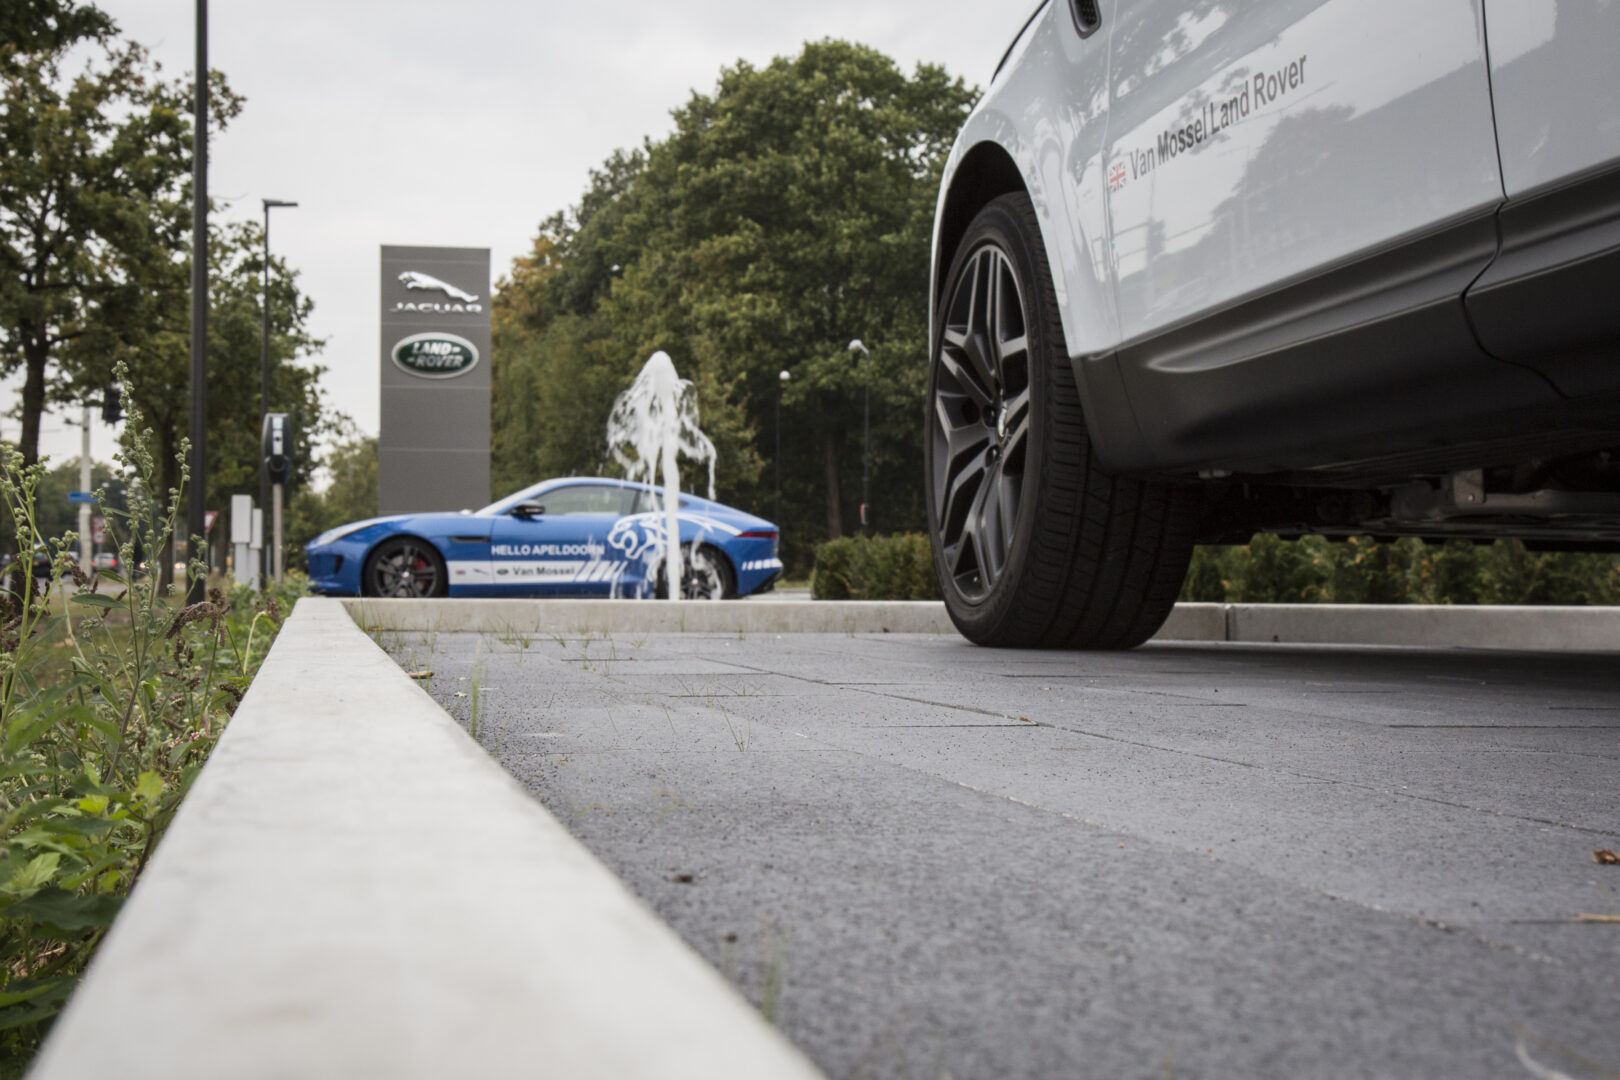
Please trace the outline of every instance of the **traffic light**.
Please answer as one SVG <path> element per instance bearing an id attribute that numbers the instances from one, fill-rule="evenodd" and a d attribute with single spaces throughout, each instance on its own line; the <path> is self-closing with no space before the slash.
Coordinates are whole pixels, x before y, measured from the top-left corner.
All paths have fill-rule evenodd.
<path id="1" fill-rule="evenodd" d="M 267 472 L 272 484 L 285 484 L 289 478 L 291 469 L 292 437 L 287 413 L 269 413 L 264 416 L 262 435 L 262 451 Z"/>
<path id="2" fill-rule="evenodd" d="M 119 422 L 123 419 L 122 400 L 122 392 L 120 387 L 110 385 L 104 393 L 102 407 L 102 421 L 106 424 L 111 425 Z"/>

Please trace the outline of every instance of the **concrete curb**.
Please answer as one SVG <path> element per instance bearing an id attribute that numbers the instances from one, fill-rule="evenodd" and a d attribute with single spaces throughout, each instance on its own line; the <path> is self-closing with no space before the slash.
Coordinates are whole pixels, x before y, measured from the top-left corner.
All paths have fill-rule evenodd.
<path id="1" fill-rule="evenodd" d="M 957 633 L 941 602 L 805 601 L 765 600 L 742 603 L 662 603 L 654 601 L 496 599 L 464 600 L 341 600 L 361 627 L 392 631 L 518 633 L 700 632 L 705 633 Z M 1279 604 L 1178 604 L 1154 641 L 1180 641 L 1488 648 L 1515 650 L 1620 651 L 1620 607 L 1556 607 Z"/>
<path id="2" fill-rule="evenodd" d="M 1620 607 L 1488 606 L 1215 604 L 1181 604 L 1157 638 L 1259 643 L 1442 647 L 1528 651 L 1606 652 L 1620 650 Z"/>
<path id="3" fill-rule="evenodd" d="M 361 631 L 336 600 L 301 600 L 30 1074 L 36 1080 L 110 1076 L 165 1078 L 440 1078 L 445 1076 L 607 1078 L 819 1077 L 818 1071 L 527 794 Z"/>
<path id="4" fill-rule="evenodd" d="M 424 632 L 556 632 L 577 633 L 632 632 L 655 633 L 957 633 L 941 602 L 909 602 L 763 600 L 743 602 L 684 602 L 590 599 L 352 599 L 341 601 L 361 628 Z"/>

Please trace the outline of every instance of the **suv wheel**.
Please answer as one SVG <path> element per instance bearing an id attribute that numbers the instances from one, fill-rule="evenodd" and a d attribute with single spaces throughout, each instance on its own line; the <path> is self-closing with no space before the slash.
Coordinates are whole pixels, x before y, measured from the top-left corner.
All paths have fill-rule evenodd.
<path id="1" fill-rule="evenodd" d="M 1111 649 L 1130 648 L 1148 639 L 1169 615 L 1189 564 L 1197 504 L 1194 489 L 1113 477 L 1095 465 L 1033 207 L 1022 193 L 1000 196 L 979 213 L 965 234 L 946 279 L 929 376 L 926 454 L 928 510 L 935 565 L 949 614 L 962 634 L 979 645 Z"/>

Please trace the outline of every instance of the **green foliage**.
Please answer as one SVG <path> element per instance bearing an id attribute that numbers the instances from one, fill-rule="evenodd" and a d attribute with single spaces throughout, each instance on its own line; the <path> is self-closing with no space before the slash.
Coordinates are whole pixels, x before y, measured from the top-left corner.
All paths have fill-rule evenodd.
<path id="1" fill-rule="evenodd" d="M 306 568 L 307 553 L 304 546 L 325 530 L 350 522 L 377 516 L 378 483 L 377 460 L 377 439 L 349 428 L 344 437 L 326 455 L 323 466 L 328 475 L 327 485 L 319 491 L 303 490 L 296 492 L 289 505 L 284 528 L 287 545 L 287 566 L 302 570 Z"/>
<path id="2" fill-rule="evenodd" d="M 95 7 L 62 0 L 17 0 L 0 17 L 0 142 L 7 150 L 0 158 L 0 375 L 22 371 L 20 447 L 27 463 L 36 460 L 41 415 L 51 405 L 99 398 L 121 363 L 133 374 L 130 393 L 156 435 L 160 493 L 178 487 L 175 449 L 188 434 L 189 403 L 191 158 L 193 143 L 189 84 L 164 79 L 143 48 L 119 37 L 112 21 Z M 215 226 L 210 238 L 208 490 L 257 493 L 261 406 L 259 396 L 264 258 L 260 225 Z M 314 459 L 312 448 L 331 425 L 318 394 L 319 367 L 293 362 L 320 348 L 305 327 L 311 306 L 285 265 L 272 259 L 269 282 L 272 373 L 269 407 L 292 415 L 295 444 L 293 487 L 306 481 Z M 209 72 L 213 136 L 239 114 L 242 104 L 218 72 Z M 159 561 L 167 585 L 174 559 L 167 552 Z"/>
<path id="3" fill-rule="evenodd" d="M 69 502 L 68 494 L 80 489 L 80 461 L 74 457 L 40 475 L 36 493 L 38 534 L 44 536 L 58 536 L 77 529 L 79 505 Z M 90 490 L 104 492 L 108 506 L 119 511 L 128 509 L 122 480 L 111 467 L 103 463 L 92 463 Z M 0 505 L 0 547 L 12 555 L 27 548 L 19 548 L 16 541 L 17 531 L 9 506 Z M 103 515 L 103 510 L 99 504 L 92 509 L 95 515 Z"/>
<path id="4" fill-rule="evenodd" d="M 118 38 L 110 19 L 93 7 L 43 0 L 7 4 L 0 41 L 0 197 L 0 373 L 23 372 L 20 446 L 27 462 L 37 459 L 40 419 L 49 402 L 81 399 L 107 385 L 111 364 L 163 328 L 153 316 L 154 302 L 183 291 L 192 143 L 188 85 L 162 79 L 143 48 Z M 240 101 L 213 72 L 211 118 L 221 127 L 238 113 Z"/>
<path id="5" fill-rule="evenodd" d="M 906 533 L 871 537 L 854 536 L 829 541 L 817 546 L 811 584 L 812 598 L 820 600 L 938 600 L 940 596 L 929 539 L 923 534 Z"/>
<path id="6" fill-rule="evenodd" d="M 606 461 L 603 429 L 612 402 L 652 352 L 663 348 L 698 388 L 702 425 L 718 448 L 717 495 L 742 508 L 774 514 L 776 406 L 782 394 L 783 556 L 802 571 L 816 539 L 840 535 L 860 499 L 862 402 L 867 372 L 847 346 L 858 337 L 871 348 L 873 521 L 887 530 L 922 528 L 924 516 L 917 475 L 923 411 L 930 228 L 943 158 L 976 93 L 937 67 L 921 64 L 909 77 L 874 49 L 829 39 L 758 68 L 744 63 L 723 70 L 713 94 L 696 94 L 674 114 L 675 132 L 635 153 L 617 153 L 596 172 L 578 207 L 543 223 L 532 254 L 516 262 L 495 300 L 493 474 L 502 492 L 548 475 L 600 472 Z M 785 369 L 793 376 L 784 392 L 777 375 Z"/>
<path id="7" fill-rule="evenodd" d="M 257 223 L 214 227 L 210 244 L 209 387 L 208 451 L 210 500 L 227 507 L 229 493 L 252 494 L 257 503 L 262 413 L 260 405 L 263 268 L 262 229 Z M 110 351 L 131 371 L 127 403 L 140 409 L 154 432 L 161 490 L 168 491 L 177 485 L 175 449 L 189 430 L 189 257 L 177 263 L 177 271 L 144 298 L 150 320 L 144 333 L 124 337 L 123 348 Z M 270 408 L 288 413 L 292 421 L 294 470 L 288 486 L 294 492 L 306 483 L 315 467 L 315 442 L 334 428 L 336 420 L 323 406 L 318 385 L 323 367 L 302 361 L 323 345 L 306 330 L 313 303 L 298 290 L 296 275 L 279 260 L 272 259 L 270 280 L 271 352 Z M 113 379 L 111 368 L 104 363 L 82 376 L 92 386 Z M 216 536 L 229 536 L 229 520 L 219 521 Z"/>
<path id="8" fill-rule="evenodd" d="M 44 471 L 7 446 L 0 451 L 0 490 L 27 549 L 42 543 L 52 555 L 48 577 L 13 571 L 0 602 L 0 907 L 0 1073 L 15 1074 L 25 1065 L 153 851 L 267 649 L 297 586 L 263 603 L 245 589 L 228 598 L 215 588 L 205 602 L 186 606 L 150 576 L 83 575 L 72 561 L 73 533 L 48 539 L 39 531 L 38 494 Z M 138 410 L 130 415 L 119 460 L 128 497 L 127 509 L 105 509 L 125 567 L 136 566 L 136 550 L 159 551 L 175 526 L 156 494 L 156 464 L 145 442 Z M 189 575 L 203 574 L 203 563 L 193 561 Z"/>
<path id="9" fill-rule="evenodd" d="M 1531 553 L 1517 540 L 1478 545 L 1460 540 L 1431 545 L 1412 537 L 1386 543 L 1356 537 L 1337 543 L 1318 536 L 1287 540 L 1261 533 L 1244 546 L 1197 547 L 1181 597 L 1182 601 L 1270 603 L 1479 604 L 1579 605 L 1620 603 L 1620 557 L 1605 554 Z"/>
<path id="10" fill-rule="evenodd" d="M 0 72 L 14 63 L 17 56 L 41 52 L 57 52 L 79 42 L 104 40 L 115 31 L 111 18 L 91 4 L 79 4 L 66 0 L 9 0 L 0 9 Z"/>

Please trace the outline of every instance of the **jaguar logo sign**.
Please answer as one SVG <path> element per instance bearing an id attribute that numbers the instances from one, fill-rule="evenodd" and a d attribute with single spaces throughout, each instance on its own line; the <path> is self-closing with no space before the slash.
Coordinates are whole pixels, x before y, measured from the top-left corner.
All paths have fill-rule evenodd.
<path id="1" fill-rule="evenodd" d="M 439 291 L 452 299 L 472 304 L 478 300 L 478 296 L 467 292 L 449 283 L 420 271 L 407 271 L 398 275 L 398 280 L 402 282 L 408 290 L 420 290 Z"/>
<path id="2" fill-rule="evenodd" d="M 441 279 L 419 271 L 406 271 L 397 275 L 397 280 L 409 291 L 442 292 L 444 299 L 397 300 L 388 311 L 395 313 L 463 314 L 481 314 L 485 306 L 478 302 L 480 297 Z"/>
<path id="3" fill-rule="evenodd" d="M 391 351 L 393 362 L 403 371 L 422 378 L 442 379 L 460 376 L 473 368 L 479 360 L 478 350 L 472 343 L 456 335 L 439 332 L 430 332 L 411 335 L 400 340 Z"/>

